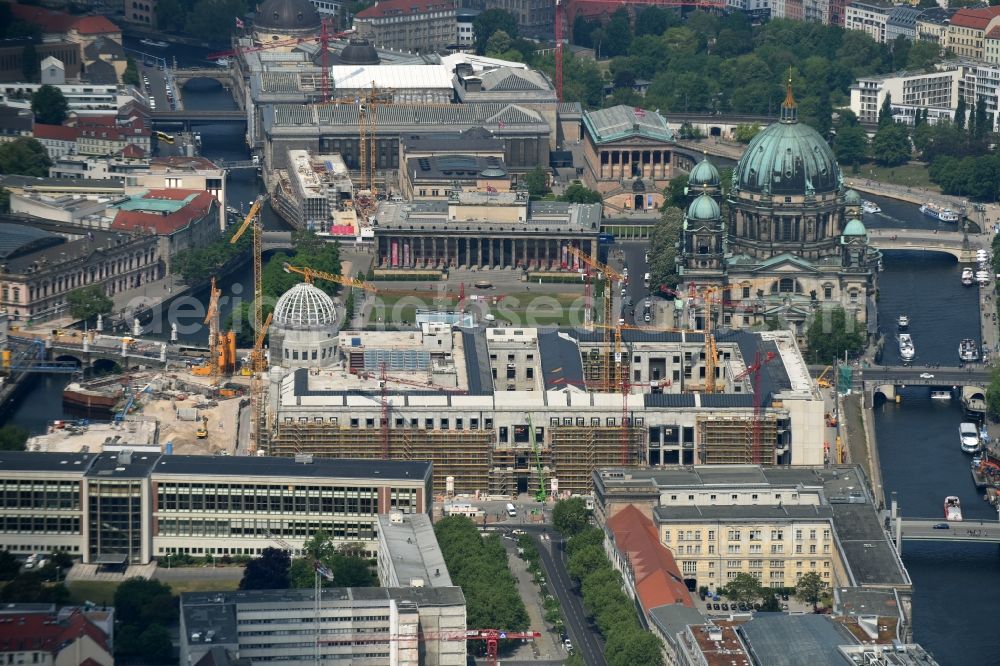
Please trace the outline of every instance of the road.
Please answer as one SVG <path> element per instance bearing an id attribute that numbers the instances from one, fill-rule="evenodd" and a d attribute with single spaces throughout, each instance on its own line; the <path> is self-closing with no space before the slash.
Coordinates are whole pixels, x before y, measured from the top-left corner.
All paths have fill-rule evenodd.
<path id="1" fill-rule="evenodd" d="M 139 69 L 140 77 L 146 76 L 150 82 L 147 87 L 143 81 L 142 87 L 145 92 L 156 101 L 155 111 L 170 111 L 174 108 L 167 96 L 166 87 L 168 82 L 169 70 L 162 70 L 155 66 L 139 64 Z M 171 87 L 174 87 L 171 82 Z"/>
<path id="2" fill-rule="evenodd" d="M 568 634 L 576 650 L 583 658 L 587 666 L 606 666 L 607 662 L 604 657 L 604 645 L 596 630 L 591 628 L 580 596 L 575 592 L 575 588 L 566 568 L 566 560 L 563 540 L 553 534 L 551 539 L 544 541 L 538 538 L 536 530 L 528 530 L 533 533 L 540 554 L 540 558 L 552 591 L 559 601 L 566 624 Z"/>
<path id="3" fill-rule="evenodd" d="M 990 382 L 991 371 L 980 364 L 976 364 L 965 368 L 950 367 L 939 367 L 929 368 L 925 366 L 894 366 L 883 368 L 879 366 L 863 369 L 862 374 L 863 380 L 867 382 L 884 380 L 888 383 L 902 381 L 908 384 L 931 386 L 959 385 L 970 381 L 983 382 Z M 927 378 L 920 377 L 923 373 L 933 375 Z"/>

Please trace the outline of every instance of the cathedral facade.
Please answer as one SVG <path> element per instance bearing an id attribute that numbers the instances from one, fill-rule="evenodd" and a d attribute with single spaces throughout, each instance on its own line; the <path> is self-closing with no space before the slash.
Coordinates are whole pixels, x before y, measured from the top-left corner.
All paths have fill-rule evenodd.
<path id="1" fill-rule="evenodd" d="M 689 200 L 677 258 L 682 290 L 697 296 L 698 312 L 691 315 L 702 325 L 708 308 L 715 326 L 742 328 L 777 320 L 801 336 L 814 315 L 823 309 L 839 306 L 863 326 L 873 313 L 880 253 L 869 246 L 867 230 L 861 220 L 861 196 L 844 187 L 841 171 L 827 142 L 809 126 L 798 122 L 796 105 L 789 86 L 779 121 L 760 132 L 751 142 L 734 169 L 731 184 L 724 196 L 719 173 L 707 159 L 695 166 L 688 179 Z"/>

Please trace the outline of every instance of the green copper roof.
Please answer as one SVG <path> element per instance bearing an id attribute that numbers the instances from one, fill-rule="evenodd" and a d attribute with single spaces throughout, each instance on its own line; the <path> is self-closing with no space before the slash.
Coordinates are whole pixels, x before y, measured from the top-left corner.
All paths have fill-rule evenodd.
<path id="1" fill-rule="evenodd" d="M 708 195 L 704 193 L 695 198 L 689 206 L 686 216 L 688 220 L 711 221 L 718 220 L 721 215 L 720 207 L 714 199 Z"/>
<path id="2" fill-rule="evenodd" d="M 674 133 L 669 127 L 665 118 L 655 111 L 649 111 L 624 105 L 619 105 L 611 108 L 584 112 L 583 121 L 587 131 L 596 145 L 638 136 L 660 141 L 670 142 L 674 140 Z"/>
<path id="3" fill-rule="evenodd" d="M 860 194 L 853 189 L 849 189 L 845 194 L 845 201 L 846 205 L 855 206 L 860 206 L 862 203 L 862 199 Z"/>
<path id="4" fill-rule="evenodd" d="M 830 147 L 816 131 L 807 125 L 799 123 L 793 118 L 773 124 L 755 136 L 734 170 L 734 182 L 741 190 L 758 193 L 778 195 L 801 195 L 836 191 L 840 187 L 841 175 Z"/>
<path id="5" fill-rule="evenodd" d="M 863 223 L 857 219 L 852 219 L 847 224 L 842 233 L 843 236 L 866 236 L 867 232 Z"/>
<path id="6" fill-rule="evenodd" d="M 688 187 L 692 189 L 699 189 L 705 187 L 717 188 L 720 184 L 721 180 L 719 172 L 716 168 L 706 157 L 696 165 L 689 174 L 688 183 Z"/>

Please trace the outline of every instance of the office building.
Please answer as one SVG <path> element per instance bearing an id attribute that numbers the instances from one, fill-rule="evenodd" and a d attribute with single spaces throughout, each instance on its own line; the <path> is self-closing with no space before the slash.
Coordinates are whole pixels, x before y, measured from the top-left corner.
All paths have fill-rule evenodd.
<path id="1" fill-rule="evenodd" d="M 456 4 L 448 0 L 378 0 L 375 4 L 357 13 L 354 17 L 354 29 L 360 37 L 370 40 L 378 48 L 423 53 L 433 53 L 455 46 L 457 34 Z"/>
<path id="2" fill-rule="evenodd" d="M 452 583 L 429 516 L 424 513 L 393 513 L 379 516 L 377 561 L 379 584 L 386 588 L 405 587 L 451 587 Z"/>
<path id="3" fill-rule="evenodd" d="M 210 650 L 224 650 L 249 661 L 252 665 L 278 662 L 291 666 L 308 666 L 318 663 L 344 663 L 397 664 L 401 666 L 466 666 L 466 612 L 464 595 L 459 587 L 323 588 L 318 600 L 313 589 L 255 590 L 182 594 L 180 605 L 180 659 L 182 664 L 196 664 Z"/>
<path id="4" fill-rule="evenodd" d="M 318 530 L 325 530 L 336 543 L 359 543 L 372 555 L 377 551 L 377 515 L 390 512 L 427 512 L 431 496 L 431 464 L 420 462 L 332 460 L 302 456 L 291 458 L 184 456 L 124 451 L 99 453 L 4 452 L 0 457 L 0 483 L 5 499 L 0 506 L 0 546 L 18 554 L 62 549 L 86 563 L 116 565 L 148 563 L 152 559 L 180 553 L 196 556 L 254 555 L 282 541 L 297 549 Z M 37 486 L 46 489 L 33 495 L 23 489 Z"/>

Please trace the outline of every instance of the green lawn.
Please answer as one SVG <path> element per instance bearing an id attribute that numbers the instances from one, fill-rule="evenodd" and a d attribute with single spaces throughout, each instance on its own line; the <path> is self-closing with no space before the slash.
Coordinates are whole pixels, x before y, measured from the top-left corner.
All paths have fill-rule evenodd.
<path id="1" fill-rule="evenodd" d="M 111 605 L 114 601 L 114 594 L 119 582 L 107 581 L 87 581 L 71 581 L 67 582 L 67 586 L 70 592 L 70 599 L 72 603 L 79 604 L 89 601 L 99 605 Z"/>
<path id="2" fill-rule="evenodd" d="M 906 187 L 914 187 L 936 191 L 940 191 L 939 187 L 930 181 L 928 167 L 921 164 L 906 164 L 895 167 L 883 167 L 873 163 L 861 165 L 859 173 L 855 174 L 850 167 L 845 167 L 845 176 L 852 178 L 864 178 Z"/>

